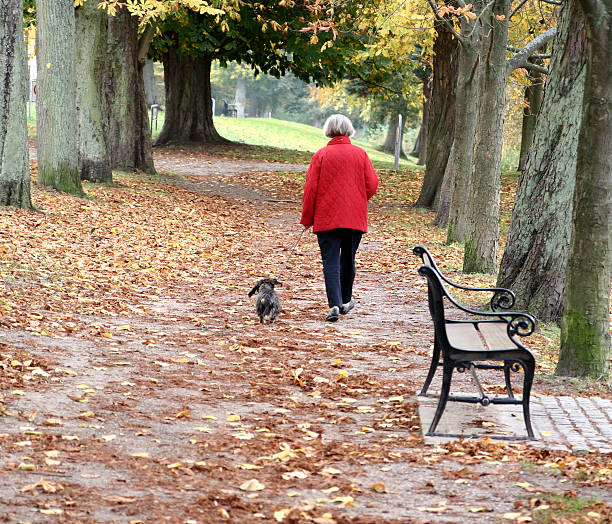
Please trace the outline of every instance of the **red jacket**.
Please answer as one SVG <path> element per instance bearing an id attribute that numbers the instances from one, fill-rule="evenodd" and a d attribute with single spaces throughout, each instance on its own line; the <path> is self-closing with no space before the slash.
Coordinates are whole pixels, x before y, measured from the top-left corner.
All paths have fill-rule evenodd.
<path id="1" fill-rule="evenodd" d="M 367 233 L 367 221 L 368 213 L 367 202 L 375 193 L 378 186 L 378 177 L 366 152 L 361 148 L 351 144 L 350 140 L 346 135 L 332 138 L 327 146 L 317 151 L 313 157 L 307 173 L 304 191 L 301 224 L 307 227 L 312 225 L 314 233 L 339 228 L 353 229 Z"/>

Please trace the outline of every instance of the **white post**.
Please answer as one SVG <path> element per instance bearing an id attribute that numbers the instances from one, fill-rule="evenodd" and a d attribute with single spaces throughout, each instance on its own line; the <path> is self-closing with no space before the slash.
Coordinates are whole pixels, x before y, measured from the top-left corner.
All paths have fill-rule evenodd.
<path id="1" fill-rule="evenodd" d="M 213 120 L 215 116 L 216 102 L 215 98 L 212 98 L 212 114 Z"/>
<path id="2" fill-rule="evenodd" d="M 398 116 L 398 123 L 396 131 L 395 144 L 395 171 L 399 171 L 399 162 L 401 149 L 402 139 L 402 116 L 400 113 Z"/>

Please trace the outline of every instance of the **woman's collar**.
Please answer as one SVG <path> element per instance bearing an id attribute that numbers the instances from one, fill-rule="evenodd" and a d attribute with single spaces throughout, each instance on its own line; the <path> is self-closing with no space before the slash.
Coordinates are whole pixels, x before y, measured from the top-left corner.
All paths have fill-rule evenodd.
<path id="1" fill-rule="evenodd" d="M 328 145 L 341 144 L 351 144 L 350 138 L 346 136 L 337 136 L 333 138 L 328 142 Z"/>

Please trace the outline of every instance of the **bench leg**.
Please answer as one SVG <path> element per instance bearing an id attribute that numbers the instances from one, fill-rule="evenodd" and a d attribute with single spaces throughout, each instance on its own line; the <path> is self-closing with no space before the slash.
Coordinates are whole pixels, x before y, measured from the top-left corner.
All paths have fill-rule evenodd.
<path id="1" fill-rule="evenodd" d="M 425 381 L 419 394 L 421 396 L 425 396 L 433 378 L 437 369 L 439 365 L 440 353 L 440 347 L 438 343 L 436 337 L 434 340 L 434 345 L 432 359 L 426 380 Z"/>
<path id="2" fill-rule="evenodd" d="M 504 372 L 505 382 L 507 393 L 509 398 L 514 398 L 510 376 L 511 366 L 508 362 L 504 361 Z"/>
<path id="3" fill-rule="evenodd" d="M 426 435 L 433 435 L 444 411 L 449 397 L 452 375 L 454 368 L 453 364 L 445 362 L 443 366 L 443 380 L 439 399 L 436 410 L 428 431 Z"/>
<path id="4" fill-rule="evenodd" d="M 523 362 L 524 371 L 525 373 L 522 397 L 523 413 L 526 428 L 528 435 L 531 440 L 536 440 L 531 423 L 530 416 L 530 406 L 529 408 L 530 393 L 533 381 L 535 369 L 535 361 L 533 358 Z"/>

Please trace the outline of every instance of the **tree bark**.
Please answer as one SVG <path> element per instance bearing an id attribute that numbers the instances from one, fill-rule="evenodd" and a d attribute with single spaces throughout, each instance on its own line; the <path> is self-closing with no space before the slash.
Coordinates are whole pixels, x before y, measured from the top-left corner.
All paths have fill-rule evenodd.
<path id="1" fill-rule="evenodd" d="M 533 142 L 526 166 L 518 185 L 506 247 L 499 270 L 498 286 L 514 289 L 517 299 L 516 308 L 527 310 L 542 320 L 557 322 L 560 318 L 570 235 L 578 137 L 581 122 L 585 64 L 585 37 L 584 16 L 579 5 L 573 2 L 564 7 L 560 15 L 557 35 L 555 39 L 541 110 L 543 117 L 537 120 Z"/>
<path id="2" fill-rule="evenodd" d="M 422 139 L 421 152 L 425 146 L 427 151 L 426 156 L 427 160 L 423 184 L 415 206 L 420 207 L 431 207 L 438 196 L 443 179 L 453 141 L 455 118 L 455 101 L 458 65 L 459 44 L 445 24 L 439 21 L 436 27 L 437 34 L 434 45 L 433 76 L 431 90 L 431 102 L 429 114 L 427 130 L 424 134 L 427 138 L 424 144 Z"/>
<path id="3" fill-rule="evenodd" d="M 532 70 L 528 70 L 528 80 L 529 84 L 525 87 L 521 139 L 521 145 L 518 169 L 520 172 L 524 171 L 535 130 L 538 114 L 541 106 L 544 93 L 544 78 L 542 74 Z"/>
<path id="4" fill-rule="evenodd" d="M 433 224 L 439 227 L 443 228 L 447 227 L 448 223 L 450 204 L 451 183 L 454 166 L 454 142 L 453 144 L 449 156 L 443 179 L 438 196 L 438 198 L 434 205 L 436 209 L 436 217 Z"/>
<path id="5" fill-rule="evenodd" d="M 428 157 L 429 131 L 431 126 L 430 122 L 431 118 L 430 119 L 432 104 L 433 76 L 429 76 L 423 83 L 423 94 L 424 100 L 422 113 L 422 123 L 420 139 L 420 149 L 417 160 L 417 165 L 426 165 Z"/>
<path id="6" fill-rule="evenodd" d="M 397 127 L 398 123 L 397 116 L 394 112 L 390 112 L 388 116 L 387 130 L 384 142 L 380 147 L 380 150 L 386 152 L 393 154 L 395 150 L 395 139 Z"/>
<path id="7" fill-rule="evenodd" d="M 212 104 L 210 80 L 211 57 L 198 58 L 181 55 L 174 48 L 170 48 L 163 58 L 166 95 L 166 113 L 164 125 L 155 144 L 194 142 L 209 143 L 229 142 L 219 135 L 214 126 L 212 111 Z"/>
<path id="8" fill-rule="evenodd" d="M 76 43 L 75 12 L 72 0 L 36 0 L 37 36 L 37 101 L 38 179 L 39 183 L 63 191 L 78 195 L 83 193 L 78 167 L 77 140 L 76 87 Z"/>
<path id="9" fill-rule="evenodd" d="M 95 2 L 86 2 L 76 10 L 77 45 L 76 64 L 77 76 L 76 102 L 78 125 L 78 160 L 80 179 L 95 182 L 112 182 L 112 176 L 108 138 L 109 128 L 108 113 L 104 85 L 107 68 L 106 53 L 99 51 L 106 47 L 108 17 L 104 11 L 98 8 Z"/>
<path id="10" fill-rule="evenodd" d="M 239 76 L 237 79 L 237 83 L 234 102 L 237 108 L 237 118 L 245 118 L 246 98 L 246 78 L 243 76 Z"/>
<path id="11" fill-rule="evenodd" d="M 143 80 L 145 92 L 146 105 L 149 107 L 154 104 L 156 104 L 157 97 L 155 80 L 154 73 L 154 62 L 150 59 L 146 59 L 143 70 Z"/>
<path id="12" fill-rule="evenodd" d="M 30 193 L 30 176 L 28 158 L 27 116 L 26 101 L 28 91 L 26 83 L 26 56 L 23 33 L 23 0 L 10 0 L 0 2 L 0 40 L 2 44 L 0 51 L 0 99 L 2 103 L 0 114 L 0 205 L 28 209 L 32 208 Z"/>
<path id="13" fill-rule="evenodd" d="M 464 37 L 460 45 L 455 104 L 455 120 L 453 136 L 455 137 L 453 167 L 451 174 L 451 188 L 447 234 L 447 243 L 464 242 L 467 231 L 467 212 L 472 163 L 477 112 L 476 104 L 478 92 L 478 54 L 480 42 L 480 33 L 473 21 L 462 19 L 461 24 L 461 32 Z M 479 14 L 482 7 L 482 0 L 478 0 L 474 5 L 474 13 Z"/>
<path id="14" fill-rule="evenodd" d="M 420 155 L 421 147 L 421 138 L 423 133 L 423 129 L 424 129 L 423 123 L 422 122 L 416 139 L 412 150 L 409 154 L 409 155 L 418 159 Z"/>
<path id="15" fill-rule="evenodd" d="M 152 154 L 152 145 L 149 120 L 144 89 L 143 72 L 145 57 L 139 61 L 138 20 L 124 8 L 114 16 L 109 16 L 107 53 L 109 62 L 108 75 L 106 83 L 106 95 L 109 112 L 109 137 L 111 164 L 112 168 L 126 170 L 139 169 L 146 172 L 155 173 Z"/>
<path id="16" fill-rule="evenodd" d="M 468 228 L 465 240 L 465 249 L 463 269 L 466 272 L 495 273 L 497 269 L 497 254 L 499 231 L 500 194 L 501 180 L 501 164 L 507 76 L 506 69 L 506 51 L 508 39 L 508 23 L 510 0 L 497 0 L 482 19 L 483 23 L 479 64 L 478 115 L 474 147 L 473 168 L 470 184 L 470 194 L 468 208 Z"/>
<path id="17" fill-rule="evenodd" d="M 582 111 L 583 115 L 579 136 L 574 199 L 573 225 L 567 271 L 567 278 L 561 327 L 561 348 L 556 372 L 560 375 L 606 377 L 610 372 L 610 272 L 612 268 L 611 232 L 612 214 L 612 66 L 609 53 L 612 48 L 612 0 L 581 0 L 586 22 L 588 46 L 587 63 Z"/>

